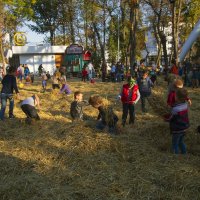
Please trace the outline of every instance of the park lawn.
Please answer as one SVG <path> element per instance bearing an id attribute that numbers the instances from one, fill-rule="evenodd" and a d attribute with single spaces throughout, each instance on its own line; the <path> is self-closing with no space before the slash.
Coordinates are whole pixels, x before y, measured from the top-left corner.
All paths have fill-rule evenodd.
<path id="1" fill-rule="evenodd" d="M 16 102 L 15 111 L 16 119 L 0 121 L 0 200 L 7 200 L 116 200 L 165 199 L 196 200 L 200 199 L 200 136 L 196 131 L 197 125 L 200 125 L 200 89 L 189 89 L 189 95 L 193 102 L 190 112 L 191 127 L 188 131 L 186 139 L 188 154 L 184 156 L 177 156 L 170 153 L 171 138 L 169 131 L 168 125 L 148 104 L 148 113 L 144 114 L 141 113 L 140 102 L 136 105 L 136 121 L 133 127 L 127 124 L 125 128 L 120 127 L 121 120 L 119 122 L 119 135 L 110 135 L 106 132 L 100 132 L 95 129 L 95 121 L 98 113 L 97 110 L 89 106 L 85 108 L 85 113 L 87 117 L 87 121 L 77 124 L 72 124 L 69 113 L 70 105 L 73 99 L 73 95 L 68 96 L 58 95 L 56 91 L 50 91 L 51 83 L 48 83 L 48 91 L 44 93 L 41 92 L 41 82 L 37 79 L 33 85 L 24 86 L 20 91 L 22 97 L 24 98 L 36 93 L 40 95 L 42 108 L 40 113 L 41 121 L 35 123 L 31 125 L 25 125 L 25 116 L 21 111 L 17 99 Z M 121 119 L 121 103 L 116 101 L 116 97 L 122 85 L 119 83 L 103 83 L 98 80 L 95 84 L 87 83 L 83 83 L 78 79 L 69 79 L 68 82 L 73 92 L 78 90 L 82 91 L 84 95 L 84 99 L 88 99 L 92 95 L 97 94 L 101 95 L 109 100 L 120 119 Z M 154 88 L 155 92 L 158 88 L 163 92 L 159 96 L 166 95 L 167 86 L 165 82 L 160 81 L 160 85 Z"/>

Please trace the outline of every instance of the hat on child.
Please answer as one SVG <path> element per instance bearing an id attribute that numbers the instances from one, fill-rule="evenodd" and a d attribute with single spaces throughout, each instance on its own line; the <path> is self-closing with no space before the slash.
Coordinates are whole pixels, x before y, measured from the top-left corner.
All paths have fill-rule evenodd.
<path id="1" fill-rule="evenodd" d="M 183 88 L 183 81 L 180 79 L 176 79 L 174 82 L 174 86 L 177 88 Z"/>
<path id="2" fill-rule="evenodd" d="M 127 78 L 127 81 L 129 85 L 130 89 L 131 88 L 136 84 L 136 80 L 134 79 L 130 76 Z"/>

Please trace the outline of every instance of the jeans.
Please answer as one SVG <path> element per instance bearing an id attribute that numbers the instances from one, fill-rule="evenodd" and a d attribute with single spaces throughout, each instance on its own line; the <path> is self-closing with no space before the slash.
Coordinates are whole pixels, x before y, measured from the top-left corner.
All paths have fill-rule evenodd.
<path id="1" fill-rule="evenodd" d="M 47 85 L 47 84 L 46 80 L 42 80 L 42 87 L 45 89 Z"/>
<path id="2" fill-rule="evenodd" d="M 96 125 L 96 128 L 100 130 L 104 130 L 106 126 L 103 122 L 102 124 L 102 121 L 98 121 Z"/>
<path id="3" fill-rule="evenodd" d="M 141 95 L 141 102 L 142 112 L 146 112 L 145 103 L 146 105 L 146 98 L 148 100 L 149 95 Z"/>
<path id="4" fill-rule="evenodd" d="M 52 84 L 52 88 L 55 89 L 56 88 L 60 89 L 60 88 L 59 84 Z"/>
<path id="5" fill-rule="evenodd" d="M 122 121 L 125 125 L 125 123 L 129 112 L 129 118 L 130 116 L 129 120 L 129 124 L 134 123 L 135 119 L 135 111 L 134 104 L 131 104 L 123 103 L 123 112 L 122 117 Z"/>
<path id="6" fill-rule="evenodd" d="M 26 114 L 27 118 L 35 118 L 36 120 L 40 120 L 40 118 L 37 112 L 37 111 L 34 106 L 28 105 L 29 104 L 25 104 L 21 106 L 22 111 Z"/>
<path id="7" fill-rule="evenodd" d="M 109 130 L 108 130 L 110 134 L 115 134 L 117 129 L 116 130 L 116 125 L 117 121 L 115 121 L 114 124 L 110 125 L 108 125 Z M 99 130 L 103 131 L 106 127 L 107 125 L 102 122 L 103 121 L 98 121 L 97 125 L 96 123 L 96 128 Z"/>
<path id="8" fill-rule="evenodd" d="M 183 132 L 179 133 L 177 133 L 172 135 L 172 147 L 173 153 L 178 154 L 179 154 L 179 147 L 180 149 L 182 154 L 186 154 L 186 146 L 184 142 L 184 139 L 185 133 Z"/>
<path id="9" fill-rule="evenodd" d="M 9 100 L 9 116 L 10 118 L 13 114 L 14 104 L 13 94 L 6 94 L 2 93 L 1 96 L 1 104 L 0 119 L 3 120 L 4 120 L 5 110 L 6 110 L 7 100 Z"/>
<path id="10" fill-rule="evenodd" d="M 117 73 L 116 76 L 117 82 L 121 82 L 121 73 Z"/>

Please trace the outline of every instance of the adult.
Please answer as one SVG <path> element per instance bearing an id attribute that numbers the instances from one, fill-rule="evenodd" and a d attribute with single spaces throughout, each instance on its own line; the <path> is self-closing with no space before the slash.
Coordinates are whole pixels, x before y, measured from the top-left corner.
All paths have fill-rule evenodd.
<path id="1" fill-rule="evenodd" d="M 122 76 L 121 78 L 122 71 L 121 67 L 122 69 L 122 67 L 120 62 L 117 62 L 116 69 L 116 76 L 117 82 L 121 82 L 121 81 Z"/>
<path id="2" fill-rule="evenodd" d="M 87 70 L 87 78 L 86 76 L 88 82 L 89 80 L 89 69 L 88 65 L 84 65 L 85 67 L 86 72 Z"/>
<path id="3" fill-rule="evenodd" d="M 88 66 L 89 74 L 88 72 L 89 79 L 90 81 L 93 77 L 94 67 L 92 63 L 90 62 L 89 62 Z"/>
<path id="4" fill-rule="evenodd" d="M 13 115 L 14 104 L 13 91 L 14 89 L 19 99 L 19 93 L 17 85 L 17 83 L 15 75 L 16 69 L 14 67 L 10 67 L 8 71 L 8 74 L 3 78 L 2 83 L 3 86 L 1 92 L 1 104 L 0 119 L 3 120 L 4 120 L 4 117 L 6 108 L 7 100 L 9 100 L 9 118 L 15 118 L 14 113 Z"/>
<path id="5" fill-rule="evenodd" d="M 177 66 L 175 60 L 172 61 L 172 66 L 170 70 L 170 74 L 171 73 L 175 75 L 179 75 L 179 71 Z"/>
<path id="6" fill-rule="evenodd" d="M 106 81 L 107 67 L 106 63 L 103 62 L 101 67 L 102 75 L 102 82 L 105 82 Z"/>
<path id="7" fill-rule="evenodd" d="M 24 69 L 24 78 L 26 81 L 26 77 L 29 76 L 30 72 L 29 68 L 28 68 L 27 64 L 25 64 Z"/>
<path id="8" fill-rule="evenodd" d="M 112 63 L 111 70 L 111 76 L 112 82 L 115 82 L 116 80 L 116 67 L 114 63 Z"/>
<path id="9" fill-rule="evenodd" d="M 190 87 L 192 85 L 191 80 L 189 76 L 192 66 L 191 68 L 191 64 L 187 58 L 185 62 L 184 61 L 184 65 L 183 72 L 185 77 L 184 78 L 184 83 L 185 85 Z"/>
<path id="10" fill-rule="evenodd" d="M 38 68 L 39 75 L 40 77 L 44 69 L 41 63 Z"/>

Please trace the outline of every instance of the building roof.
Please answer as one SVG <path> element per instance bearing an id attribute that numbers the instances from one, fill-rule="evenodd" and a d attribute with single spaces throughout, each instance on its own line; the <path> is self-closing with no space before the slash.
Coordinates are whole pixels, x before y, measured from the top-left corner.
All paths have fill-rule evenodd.
<path id="1" fill-rule="evenodd" d="M 13 54 L 64 54 L 67 47 L 68 46 L 12 46 L 12 50 Z"/>

